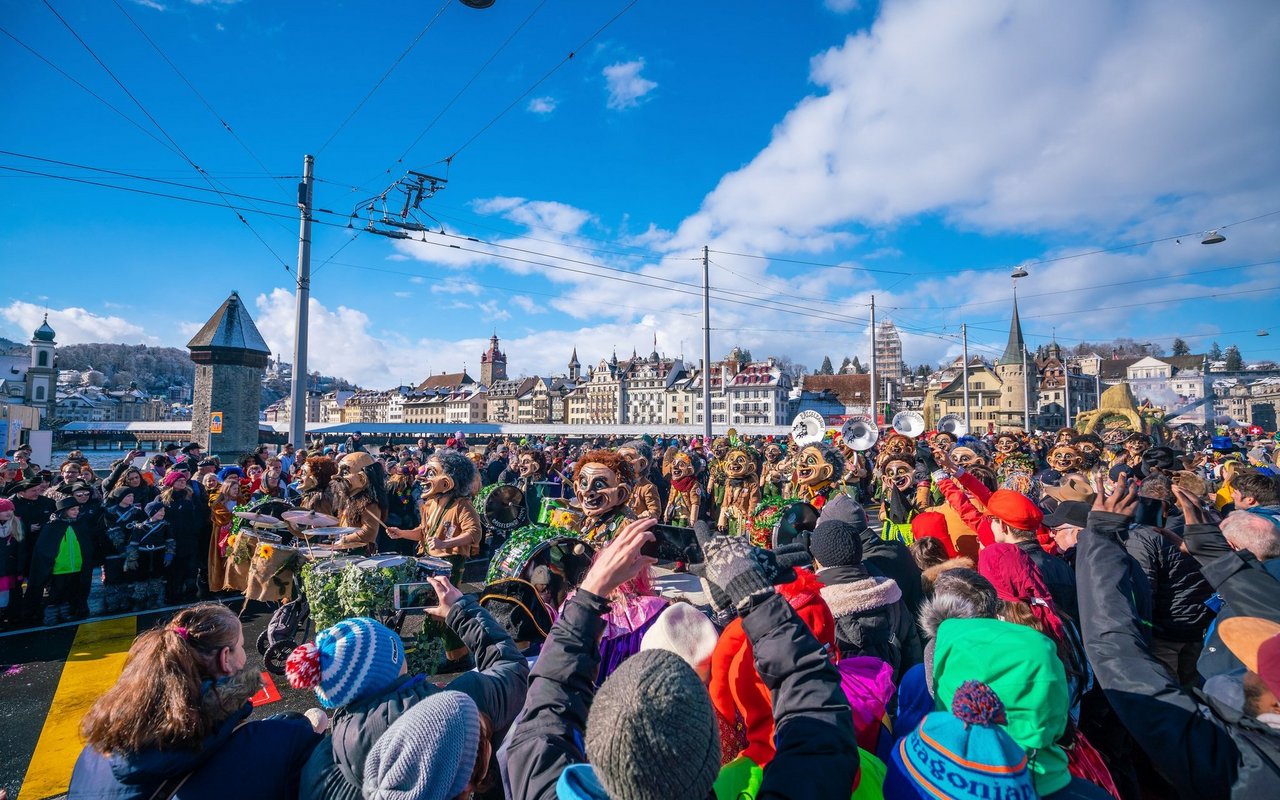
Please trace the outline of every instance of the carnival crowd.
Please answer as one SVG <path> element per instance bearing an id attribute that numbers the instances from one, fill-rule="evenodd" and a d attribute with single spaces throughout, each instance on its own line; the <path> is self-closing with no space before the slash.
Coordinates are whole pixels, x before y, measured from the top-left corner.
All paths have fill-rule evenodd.
<path id="1" fill-rule="evenodd" d="M 463 439 L 379 447 L 356 435 L 341 444 L 258 451 L 226 466 L 192 443 L 146 460 L 135 450 L 100 477 L 74 452 L 53 472 L 39 470 L 20 449 L 0 472 L 0 607 L 9 626 L 83 620 L 96 581 L 104 614 L 214 598 L 225 588 L 234 509 L 312 507 L 331 481 L 340 490 L 324 508 L 354 531 L 333 546 L 379 552 L 389 548 L 445 560 L 451 569 L 427 578 L 440 602 L 424 612 L 444 629 L 450 668 L 428 675 L 409 670 L 404 639 L 380 621 L 359 615 L 337 621 L 288 654 L 289 684 L 314 690 L 319 705 L 303 715 L 250 716 L 261 669 L 247 654 L 240 620 L 222 602 L 189 604 L 135 641 L 120 679 L 88 712 L 69 798 L 607 798 L 633 800 L 728 798 L 1280 798 L 1280 482 L 1275 441 L 1192 431 L 1095 435 L 1065 429 L 1054 434 L 884 436 L 868 449 L 829 434 L 822 441 L 678 437 L 568 441 L 534 437 L 473 446 Z M 473 518 L 475 495 L 505 483 L 571 512 L 585 566 L 576 573 L 568 556 L 534 560 L 475 595 L 459 590 L 467 558 L 511 550 Z M 672 529 L 691 529 L 697 542 L 668 565 L 700 577 L 709 608 L 656 588 L 652 545 Z M 790 529 L 802 504 L 817 517 Z"/>

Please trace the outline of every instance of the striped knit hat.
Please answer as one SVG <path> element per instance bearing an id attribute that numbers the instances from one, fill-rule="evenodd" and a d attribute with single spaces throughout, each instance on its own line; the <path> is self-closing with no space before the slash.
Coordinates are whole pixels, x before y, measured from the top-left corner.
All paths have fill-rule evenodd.
<path id="1" fill-rule="evenodd" d="M 1004 706 L 991 687 L 977 681 L 967 681 L 955 692 L 951 712 L 930 713 L 916 729 L 904 737 L 893 751 L 889 774 L 884 787 L 885 796 L 912 796 L 905 791 L 910 786 L 919 797 L 931 799 L 987 797 L 1030 800 L 1037 796 L 1029 771 L 1027 754 L 1000 726 L 1006 722 Z"/>
<path id="2" fill-rule="evenodd" d="M 391 686 L 400 675 L 405 656 L 401 639 L 397 634 L 372 618 L 356 617 L 343 620 L 317 634 L 314 641 L 300 646 L 291 653 L 286 662 L 286 674 L 291 686 L 296 689 L 313 688 L 321 704 L 327 708 L 338 708 L 377 694 Z"/>

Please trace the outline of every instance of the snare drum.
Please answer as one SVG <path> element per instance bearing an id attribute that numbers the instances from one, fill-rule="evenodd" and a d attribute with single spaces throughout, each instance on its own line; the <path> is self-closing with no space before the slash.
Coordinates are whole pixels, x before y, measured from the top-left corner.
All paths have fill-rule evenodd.
<path id="1" fill-rule="evenodd" d="M 243 592 L 247 590 L 252 562 L 260 544 L 280 545 L 281 537 L 266 531 L 244 528 L 229 539 L 226 555 L 224 585 L 220 587 L 210 587 L 212 591 L 227 590 Z"/>
<path id="2" fill-rule="evenodd" d="M 259 543 L 250 561 L 246 586 L 244 593 L 246 599 L 261 601 L 287 601 L 292 599 L 294 575 L 300 560 L 297 548 L 264 541 Z"/>
<path id="3" fill-rule="evenodd" d="M 310 562 L 327 561 L 335 559 L 339 555 L 339 551 L 334 550 L 317 545 L 300 545 L 296 548 L 300 557 L 305 561 Z"/>
<path id="4" fill-rule="evenodd" d="M 486 584 L 505 578 L 517 578 L 529 580 L 537 566 L 546 566 L 571 587 L 576 586 L 589 568 L 596 548 L 571 530 L 540 526 L 527 526 L 514 532 L 511 537 L 494 555 L 490 563 Z"/>

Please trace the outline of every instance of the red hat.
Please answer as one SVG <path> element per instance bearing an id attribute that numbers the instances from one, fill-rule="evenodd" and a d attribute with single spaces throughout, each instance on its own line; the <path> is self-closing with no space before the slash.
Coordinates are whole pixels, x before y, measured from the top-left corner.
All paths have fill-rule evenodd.
<path id="1" fill-rule="evenodd" d="M 13 502 L 7 498 L 0 498 L 0 513 L 6 512 L 11 512 L 15 511 L 15 506 Z"/>
<path id="2" fill-rule="evenodd" d="M 911 524 L 912 533 L 915 540 L 928 537 L 939 540 L 943 545 L 950 559 L 958 555 L 950 535 L 947 519 L 943 514 L 936 512 L 922 512 L 912 519 Z"/>
<path id="3" fill-rule="evenodd" d="M 1060 642 L 1064 641 L 1065 633 L 1049 590 L 1039 569 L 1027 554 L 1011 543 L 994 543 L 982 549 L 979 555 L 978 572 L 994 586 L 999 599 L 1009 602 L 1020 601 L 1026 603 L 1040 622 L 1048 628 L 1051 636 Z"/>
<path id="4" fill-rule="evenodd" d="M 1000 520 L 1007 525 L 1019 531 L 1035 531 L 1041 526 L 1043 519 L 1043 512 L 1030 498 L 1018 492 L 1007 489 L 999 489 L 992 494 L 986 504 L 988 514 Z"/>

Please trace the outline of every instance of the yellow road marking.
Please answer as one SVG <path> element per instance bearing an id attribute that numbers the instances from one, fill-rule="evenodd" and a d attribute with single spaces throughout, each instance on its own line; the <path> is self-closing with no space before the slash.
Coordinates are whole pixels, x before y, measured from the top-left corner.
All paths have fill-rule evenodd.
<path id="1" fill-rule="evenodd" d="M 59 682 L 21 789 L 23 798 L 47 798 L 67 791 L 75 762 L 83 746 L 79 733 L 80 720 L 97 698 L 114 684 L 122 670 L 129 648 L 137 633 L 136 616 L 80 625 L 62 671 Z"/>

